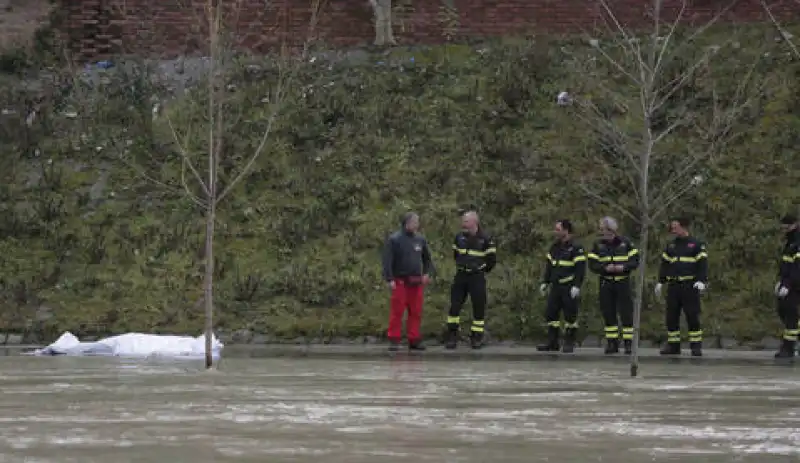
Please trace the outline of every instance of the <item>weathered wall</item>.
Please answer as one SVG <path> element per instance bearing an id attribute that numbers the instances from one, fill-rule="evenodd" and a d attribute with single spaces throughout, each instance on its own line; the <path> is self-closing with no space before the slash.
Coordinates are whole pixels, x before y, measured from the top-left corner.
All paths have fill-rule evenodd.
<path id="1" fill-rule="evenodd" d="M 35 32 L 46 18 L 50 8 L 50 2 L 46 0 L 0 0 L 0 52 L 30 43 Z"/>
<path id="2" fill-rule="evenodd" d="M 582 0 L 394 0 L 394 29 L 400 43 L 441 43 L 448 35 L 457 39 L 549 32 L 572 32 L 605 27 L 597 2 Z M 173 56 L 197 52 L 201 47 L 203 36 L 202 27 L 198 26 L 204 0 L 59 0 L 64 30 L 70 38 L 70 46 L 84 58 L 98 58 L 121 51 Z M 226 0 L 241 5 L 233 25 L 240 46 L 257 51 L 262 51 L 285 41 L 296 42 L 307 36 L 312 0 Z M 366 0 L 324 0 L 324 6 L 316 32 L 318 38 L 332 46 L 351 46 L 369 43 L 374 37 L 371 8 Z M 644 25 L 649 20 L 647 10 L 651 2 L 644 0 L 609 0 L 618 18 L 628 26 Z M 765 16 L 760 0 L 738 0 L 726 17 L 727 21 L 747 22 L 763 20 Z M 704 19 L 731 4 L 730 0 L 687 0 L 686 18 Z M 782 18 L 800 18 L 800 3 L 792 0 L 777 0 L 770 2 L 776 15 Z M 678 0 L 665 0 L 672 12 L 677 11 L 682 3 Z"/>

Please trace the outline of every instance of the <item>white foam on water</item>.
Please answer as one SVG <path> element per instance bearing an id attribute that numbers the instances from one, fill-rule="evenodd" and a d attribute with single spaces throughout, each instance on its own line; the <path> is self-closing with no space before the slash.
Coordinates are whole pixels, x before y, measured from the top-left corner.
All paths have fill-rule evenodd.
<path id="1" fill-rule="evenodd" d="M 782 455 L 789 456 L 796 455 L 800 456 L 800 446 L 792 446 L 767 443 L 757 443 L 759 444 L 741 445 L 742 444 L 731 445 L 731 448 L 734 452 L 742 454 L 761 454 Z"/>
<path id="2" fill-rule="evenodd" d="M 755 379 L 747 378 L 749 379 L 742 379 L 719 381 L 672 382 L 667 381 L 663 381 L 656 383 L 652 382 L 632 383 L 619 383 L 620 387 L 631 390 L 666 391 L 682 391 L 686 390 L 697 391 L 720 392 L 779 392 L 796 390 L 796 381 L 791 381 L 774 379 L 765 379 L 761 378 Z"/>
<path id="3" fill-rule="evenodd" d="M 559 411 L 555 409 L 542 409 L 534 408 L 536 409 L 514 410 L 482 411 L 476 411 L 468 412 L 468 416 L 480 419 L 496 419 L 498 418 L 515 419 L 519 417 L 550 417 L 558 415 Z"/>
<path id="4" fill-rule="evenodd" d="M 411 458 L 415 456 L 410 453 L 389 451 L 381 450 L 375 450 L 371 451 L 359 451 L 359 453 L 372 456 L 389 457 L 398 457 Z"/>
<path id="5" fill-rule="evenodd" d="M 337 432 L 357 434 L 369 434 L 375 431 L 375 427 L 359 426 L 351 426 L 349 427 L 344 427 L 336 428 Z"/>
<path id="6" fill-rule="evenodd" d="M 728 452 L 722 450 L 708 449 L 704 449 L 693 447 L 677 447 L 673 448 L 657 447 L 652 448 L 633 448 L 630 450 L 645 453 L 655 456 L 660 454 L 675 455 L 717 455 L 721 454 L 723 455 Z"/>
<path id="7" fill-rule="evenodd" d="M 602 433 L 622 435 L 634 437 L 644 437 L 666 439 L 718 440 L 737 441 L 743 440 L 770 441 L 781 440 L 800 443 L 800 428 L 758 428 L 746 427 L 712 426 L 696 427 L 661 424 L 654 424 L 638 422 L 623 422 L 595 423 L 586 423 L 582 426 L 573 427 L 580 433 Z"/>

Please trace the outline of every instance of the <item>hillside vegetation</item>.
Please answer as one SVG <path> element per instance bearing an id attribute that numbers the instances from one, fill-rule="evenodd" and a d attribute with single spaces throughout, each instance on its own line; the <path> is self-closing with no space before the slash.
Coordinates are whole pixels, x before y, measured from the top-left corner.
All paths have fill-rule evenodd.
<path id="1" fill-rule="evenodd" d="M 566 217 L 576 222 L 581 241 L 589 245 L 597 217 L 616 212 L 588 198 L 575 184 L 577 177 L 596 168 L 575 150 L 598 149 L 594 134 L 554 100 L 560 90 L 581 88 L 580 77 L 567 72 L 561 47 L 587 47 L 579 42 L 546 42 L 541 40 L 407 50 L 342 61 L 319 60 L 302 66 L 288 108 L 278 120 L 267 150 L 251 177 L 221 205 L 217 246 L 217 306 L 220 329 L 229 332 L 244 329 L 280 338 L 331 338 L 384 335 L 389 296 L 380 278 L 379 252 L 384 236 L 396 228 L 399 215 L 409 208 L 419 212 L 440 273 L 428 291 L 423 328 L 429 337 L 440 334 L 448 304 L 452 235 L 459 228 L 458 209 L 473 204 L 499 243 L 499 266 L 491 275 L 488 330 L 494 339 L 533 339 L 541 334 L 544 300 L 536 291 L 554 220 Z M 0 327 L 45 338 L 66 329 L 80 335 L 140 331 L 197 333 L 201 328 L 202 214 L 189 200 L 144 178 L 138 168 L 161 181 L 179 185 L 181 164 L 162 112 L 154 118 L 153 104 L 166 91 L 140 72 L 119 69 L 89 85 L 62 78 L 24 92 L 16 90 L 0 97 L 10 110 L 0 117 Z M 773 291 L 780 239 L 776 218 L 797 206 L 800 193 L 800 63 L 792 62 L 767 28 L 751 28 L 740 44 L 765 44 L 769 49 L 756 69 L 757 79 L 768 83 L 766 92 L 735 128 L 746 132 L 705 175 L 705 181 L 669 210 L 692 216 L 695 233 L 709 243 L 711 281 L 703 316 L 707 334 L 748 341 L 777 333 Z M 263 127 L 267 89 L 274 78 L 273 72 L 249 65 L 230 82 L 240 117 L 227 128 L 225 173 L 254 147 Z M 725 58 L 715 89 L 723 98 L 735 91 L 737 77 L 762 51 L 757 47 L 724 47 Z M 192 90 L 165 106 L 179 128 L 205 117 L 201 89 Z M 596 301 L 597 279 L 589 277 L 581 317 L 583 333 L 603 333 Z M 643 338 L 654 340 L 663 337 L 663 305 L 649 295 L 643 318 Z M 653 233 L 651 258 L 656 259 L 667 236 L 662 228 Z M 682 137 L 672 142 L 676 163 L 693 139 Z M 729 38 L 731 30 L 714 31 L 705 45 Z M 631 205 L 625 183 L 613 195 Z M 635 224 L 621 220 L 627 233 L 637 236 Z M 200 148 L 203 134 L 193 134 L 188 141 Z M 25 122 L 32 107 L 37 117 Z M 698 90 L 709 82 L 692 82 Z"/>

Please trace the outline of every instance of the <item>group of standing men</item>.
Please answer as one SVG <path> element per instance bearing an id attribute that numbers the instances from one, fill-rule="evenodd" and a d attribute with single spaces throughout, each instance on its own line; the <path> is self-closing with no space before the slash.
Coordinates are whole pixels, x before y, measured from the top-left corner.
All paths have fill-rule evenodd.
<path id="1" fill-rule="evenodd" d="M 545 314 L 547 326 L 547 342 L 536 347 L 540 351 L 574 352 L 581 290 L 587 268 L 598 276 L 600 307 L 605 326 L 606 354 L 617 354 L 622 346 L 626 355 L 632 352 L 634 333 L 631 275 L 640 265 L 639 250 L 630 239 L 619 234 L 616 219 L 605 217 L 599 221 L 599 236 L 588 253 L 574 237 L 574 228 L 569 220 L 557 220 L 554 229 L 555 241 L 547 252 L 544 273 L 539 290 L 547 299 Z M 683 312 L 687 322 L 689 343 L 692 356 L 702 356 L 701 297 L 708 287 L 708 256 L 706 245 L 689 233 L 690 221 L 684 218 L 673 218 L 668 225 L 673 238 L 663 249 L 655 293 L 660 298 L 666 286 L 666 319 L 667 341 L 659 353 L 663 355 L 681 355 L 680 317 Z M 424 237 L 418 233 L 419 216 L 411 211 L 403 216 L 400 229 L 387 239 L 383 252 L 383 277 L 392 290 L 388 335 L 391 350 L 396 351 L 400 346 L 404 313 L 408 310 L 407 337 L 410 350 L 425 350 L 420 334 L 424 287 L 436 276 L 430 250 Z M 487 297 L 486 276 L 497 264 L 495 239 L 482 229 L 476 211 L 467 211 L 462 214 L 462 229 L 456 236 L 452 245 L 456 271 L 451 287 L 451 302 L 447 318 L 447 349 L 456 349 L 459 338 L 460 312 L 468 296 L 471 300 L 473 313 L 470 335 L 471 348 L 479 350 L 483 345 Z M 800 332 L 798 309 L 800 302 L 800 222 L 797 217 L 787 215 L 780 221 L 786 238 L 778 270 L 778 281 L 773 289 L 778 301 L 778 314 L 784 326 L 783 342 L 775 357 L 784 358 L 793 357 Z"/>

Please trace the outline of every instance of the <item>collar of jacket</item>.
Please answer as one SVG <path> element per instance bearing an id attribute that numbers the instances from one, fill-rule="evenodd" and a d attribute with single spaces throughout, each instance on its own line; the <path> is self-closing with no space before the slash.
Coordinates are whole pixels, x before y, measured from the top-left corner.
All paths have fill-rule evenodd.
<path id="1" fill-rule="evenodd" d="M 556 243 L 558 246 L 565 247 L 569 247 L 574 245 L 574 238 L 570 238 L 569 240 L 565 241 L 558 240 Z"/>

